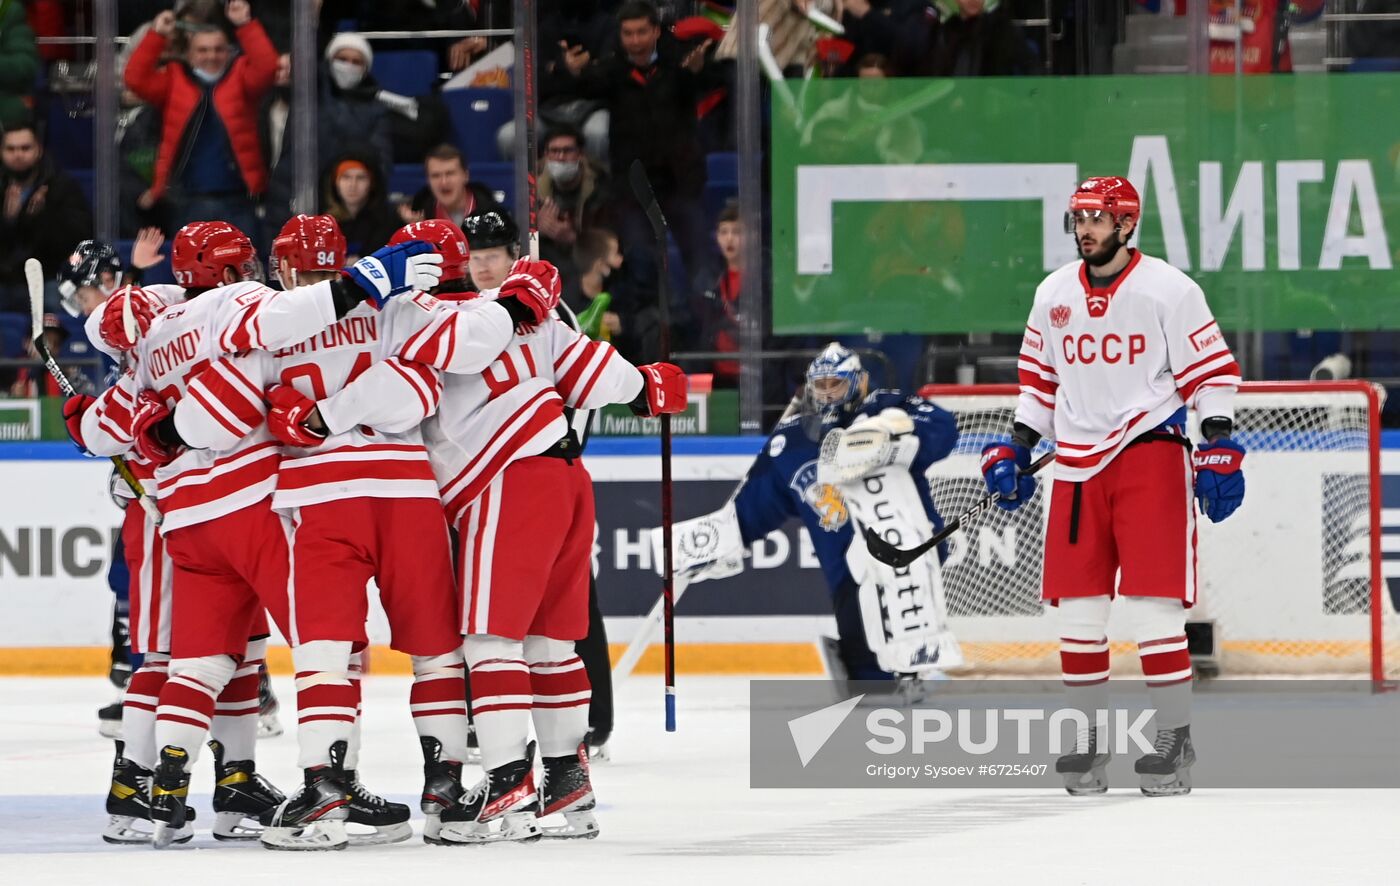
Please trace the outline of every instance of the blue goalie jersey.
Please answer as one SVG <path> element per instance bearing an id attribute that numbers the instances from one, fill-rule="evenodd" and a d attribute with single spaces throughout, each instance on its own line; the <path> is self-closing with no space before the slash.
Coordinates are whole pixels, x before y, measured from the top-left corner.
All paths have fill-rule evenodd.
<path id="1" fill-rule="evenodd" d="M 845 555 L 854 535 L 846 505 L 835 487 L 817 482 L 817 464 L 822 441 L 810 439 L 799 416 L 781 421 L 758 456 L 735 502 L 743 542 L 747 546 L 782 526 L 790 517 L 800 518 L 807 529 L 830 589 L 834 591 L 850 578 Z M 838 427 L 848 427 L 859 415 L 873 416 L 888 408 L 899 408 L 911 416 L 920 444 L 911 468 L 927 515 L 937 531 L 944 524 L 931 498 L 925 474 L 930 465 L 950 454 L 957 440 L 955 416 L 922 397 L 885 389 L 871 393 L 855 412 L 831 415 L 821 429 L 821 437 Z"/>

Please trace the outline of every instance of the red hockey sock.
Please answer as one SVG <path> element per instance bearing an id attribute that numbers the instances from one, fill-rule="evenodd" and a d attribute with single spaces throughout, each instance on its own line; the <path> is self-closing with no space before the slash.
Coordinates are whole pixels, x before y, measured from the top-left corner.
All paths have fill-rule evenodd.
<path id="1" fill-rule="evenodd" d="M 169 656 L 161 653 L 148 653 L 129 681 L 123 697 L 122 726 L 122 737 L 125 744 L 124 756 L 134 764 L 146 769 L 153 769 L 157 760 L 157 749 L 155 745 L 155 724 L 160 693 L 167 681 Z"/>
<path id="2" fill-rule="evenodd" d="M 464 761 L 467 750 L 467 731 L 465 665 L 460 649 L 441 656 L 413 656 L 414 681 L 410 693 L 410 709 L 418 736 L 435 738 L 441 745 L 441 760 L 459 762 Z"/>

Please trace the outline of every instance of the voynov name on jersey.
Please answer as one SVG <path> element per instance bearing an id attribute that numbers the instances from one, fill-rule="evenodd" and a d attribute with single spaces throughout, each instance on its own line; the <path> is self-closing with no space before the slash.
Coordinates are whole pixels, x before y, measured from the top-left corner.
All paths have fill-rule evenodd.
<path id="1" fill-rule="evenodd" d="M 879 389 L 867 396 L 857 409 L 849 412 L 838 410 L 825 417 L 817 441 L 807 435 L 802 415 L 785 419 L 777 427 L 753 465 L 735 502 L 743 543 L 747 546 L 782 526 L 788 518 L 799 517 L 805 524 L 832 594 L 845 583 L 853 581 L 845 557 L 854 535 L 846 505 L 835 487 L 817 482 L 817 464 L 822 440 L 832 429 L 849 427 L 859 416 L 873 416 L 885 409 L 898 408 L 910 415 L 920 443 L 910 470 L 927 514 L 936 532 L 945 524 L 930 495 L 925 471 L 952 451 L 957 439 L 956 417 L 921 396 Z"/>

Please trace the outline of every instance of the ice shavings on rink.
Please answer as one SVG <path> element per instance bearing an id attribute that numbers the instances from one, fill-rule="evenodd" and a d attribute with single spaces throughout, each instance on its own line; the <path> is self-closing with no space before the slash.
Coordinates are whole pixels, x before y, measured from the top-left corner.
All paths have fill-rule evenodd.
<path id="1" fill-rule="evenodd" d="M 167 851 L 106 845 L 99 837 L 112 748 L 96 732 L 95 709 L 111 699 L 111 687 L 100 679 L 0 679 L 7 717 L 0 741 L 0 884 L 171 883 L 215 884 L 435 882 L 449 871 L 474 883 L 557 883 L 561 886 L 630 883 L 837 883 L 926 881 L 952 883 L 1101 883 L 1120 878 L 1135 883 L 1365 883 L 1384 882 L 1396 869 L 1391 840 L 1400 829 L 1400 791 L 1196 791 L 1190 797 L 1150 800 L 1126 790 L 1077 801 L 1058 790 L 753 790 L 748 787 L 748 684 L 743 678 L 683 678 L 679 687 L 680 732 L 663 732 L 660 680 L 638 677 L 620 684 L 612 760 L 594 766 L 602 834 L 597 840 L 456 849 L 425 846 L 417 837 L 407 843 L 329 853 L 272 853 L 253 845 L 217 843 L 208 835 L 212 764 L 206 751 L 196 768 L 192 804 L 200 816 L 191 846 Z M 422 764 L 407 711 L 408 679 L 370 676 L 365 683 L 365 740 L 359 772 L 370 788 L 413 807 L 416 827 Z M 259 769 L 285 790 L 298 778 L 291 733 L 259 744 Z M 289 680 L 277 679 L 282 699 L 292 698 Z"/>

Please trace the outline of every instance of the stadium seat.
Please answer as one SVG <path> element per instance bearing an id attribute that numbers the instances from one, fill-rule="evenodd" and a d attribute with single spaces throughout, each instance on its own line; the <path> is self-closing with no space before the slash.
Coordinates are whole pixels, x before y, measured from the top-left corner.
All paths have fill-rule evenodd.
<path id="1" fill-rule="evenodd" d="M 1400 71 L 1400 58 L 1357 58 L 1352 60 L 1348 67 L 1349 71 L 1354 73 L 1361 72 L 1389 72 Z"/>
<path id="2" fill-rule="evenodd" d="M 6 312 L 0 312 L 0 357 L 16 358 L 25 356 L 24 344 L 30 337 L 31 321 L 28 315 L 22 313 Z"/>
<path id="3" fill-rule="evenodd" d="M 416 97 L 430 94 L 438 78 L 438 61 L 435 53 L 427 50 L 375 52 L 371 73 L 383 89 L 402 95 Z"/>
<path id="4" fill-rule="evenodd" d="M 66 171 L 89 170 L 93 167 L 93 120 L 91 116 L 70 117 L 61 99 L 54 99 L 48 102 L 47 129 L 45 136 L 46 151 L 58 167 Z"/>
<path id="5" fill-rule="evenodd" d="M 509 90 L 489 88 L 445 90 L 440 94 L 450 116 L 454 142 L 475 166 L 475 161 L 491 162 L 500 159 L 497 143 L 497 133 L 502 126 L 513 118 L 514 111 L 513 96 Z"/>
<path id="6" fill-rule="evenodd" d="M 738 154 L 734 152 L 717 152 L 706 155 L 707 177 L 707 182 L 714 184 L 722 183 L 731 185 L 737 188 L 738 176 Z"/>
<path id="7" fill-rule="evenodd" d="M 410 197 L 423 187 L 426 181 L 423 165 L 419 163 L 395 164 L 392 168 L 388 182 L 388 189 L 390 193 L 398 193 Z"/>
<path id="8" fill-rule="evenodd" d="M 470 164 L 471 178 L 496 192 L 497 199 L 510 211 L 514 212 L 515 183 L 514 178 L 514 164 L 507 162 L 474 162 Z"/>
<path id="9" fill-rule="evenodd" d="M 83 192 L 89 206 L 93 206 L 94 200 L 94 170 L 90 168 L 73 168 L 66 170 L 77 183 Z"/>

